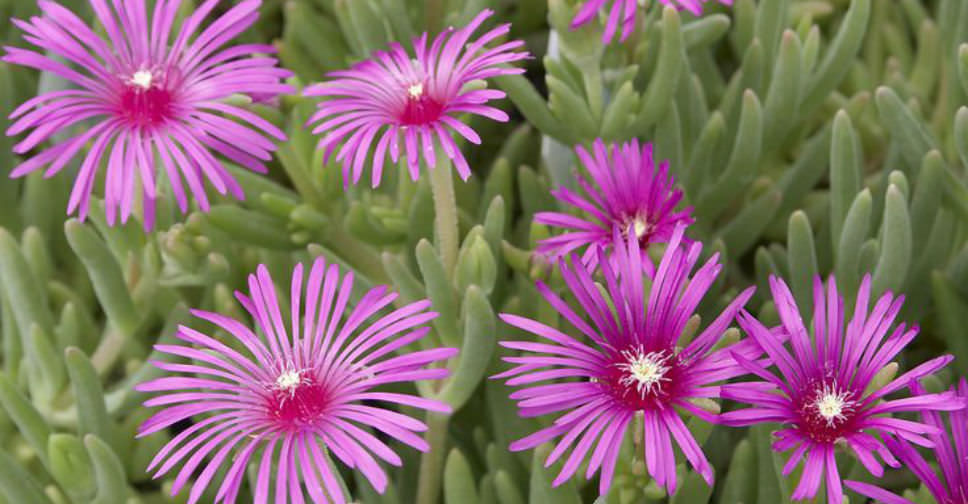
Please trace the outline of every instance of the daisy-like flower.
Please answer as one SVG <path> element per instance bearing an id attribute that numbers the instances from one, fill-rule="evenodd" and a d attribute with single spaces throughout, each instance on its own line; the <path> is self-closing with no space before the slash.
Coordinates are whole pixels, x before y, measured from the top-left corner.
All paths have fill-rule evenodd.
<path id="1" fill-rule="evenodd" d="M 891 437 L 886 437 L 885 442 L 890 450 L 917 476 L 939 504 L 968 504 L 968 433 L 968 409 L 962 409 L 949 413 L 950 432 L 938 413 L 928 411 L 921 414 L 923 422 L 936 428 L 938 433 L 930 436 L 935 444 L 933 451 L 935 459 L 940 467 L 940 476 L 914 448 Z M 915 504 L 910 501 L 870 484 L 847 480 L 846 485 L 853 490 L 885 504 Z M 961 400 L 968 401 L 968 382 L 962 378 L 955 392 Z M 915 382 L 911 387 L 913 393 L 918 395 L 925 394 L 923 387 Z"/>
<path id="2" fill-rule="evenodd" d="M 83 124 L 86 129 L 39 152 L 13 170 L 12 178 L 46 167 L 45 176 L 52 176 L 64 168 L 89 143 L 69 199 L 68 214 L 78 211 L 80 219 L 85 219 L 95 179 L 104 162 L 104 193 L 107 222 L 114 224 L 119 208 L 121 223 L 127 220 L 140 190 L 146 231 L 153 227 L 155 206 L 163 182 L 159 180 L 162 171 L 182 212 L 187 211 L 188 198 L 181 178 L 204 211 L 210 206 L 202 184 L 205 178 L 221 193 L 243 198 L 242 189 L 221 164 L 218 155 L 260 173 L 275 147 L 269 137 L 285 140 L 283 132 L 255 114 L 223 100 L 234 94 L 268 97 L 292 91 L 279 80 L 291 74 L 276 66 L 276 59 L 252 55 L 275 52 L 271 45 L 222 46 L 257 21 L 260 0 L 241 1 L 200 32 L 203 19 L 214 9 L 219 0 L 207 0 L 173 32 L 173 25 L 181 0 L 157 0 L 149 18 L 145 0 L 114 1 L 110 6 L 105 0 L 89 0 L 107 38 L 100 36 L 72 12 L 51 0 L 38 1 L 43 16 L 11 21 L 25 33 L 24 39 L 48 54 L 7 46 L 3 61 L 51 73 L 70 83 L 71 88 L 44 93 L 25 102 L 10 115 L 15 121 L 6 133 L 10 136 L 30 131 L 13 151 L 25 155 L 56 134 L 63 134 Z"/>
<path id="3" fill-rule="evenodd" d="M 508 378 L 507 385 L 524 387 L 511 394 L 524 418 L 560 413 L 552 425 L 509 445 L 514 452 L 560 438 L 545 463 L 550 466 L 571 450 L 553 484 L 560 484 L 570 478 L 587 457 L 586 478 L 601 470 L 599 489 L 603 496 L 610 488 L 622 439 L 635 418 L 640 415 L 646 468 L 658 484 L 675 493 L 677 481 L 673 439 L 698 473 L 711 485 L 714 471 L 680 415 L 680 409 L 714 423 L 717 416 L 706 410 L 719 394 L 717 383 L 742 373 L 731 357 L 731 351 L 755 360 L 763 351 L 745 341 L 717 350 L 713 349 L 754 290 L 746 289 L 691 342 L 679 340 L 704 295 L 721 270 L 717 256 L 711 258 L 689 278 L 701 250 L 701 243 L 682 245 L 684 225 L 675 230 L 648 294 L 645 290 L 638 240 L 615 235 L 615 262 L 600 261 L 607 296 L 601 292 L 592 277 L 593 271 L 573 257 L 570 265 L 561 260 L 562 276 L 579 306 L 570 305 L 540 282 L 537 287 L 545 298 L 583 337 L 570 335 L 539 322 L 511 314 L 500 315 L 504 322 L 538 336 L 538 341 L 503 341 L 501 345 L 527 354 L 503 359 L 517 366 L 494 378 Z"/>
<path id="4" fill-rule="evenodd" d="M 591 177 L 591 182 L 578 173 L 577 181 L 584 195 L 576 193 L 562 186 L 551 193 L 562 202 L 588 214 L 587 219 L 560 212 L 540 212 L 535 215 L 536 222 L 565 229 L 565 233 L 540 241 L 538 251 L 554 258 L 564 257 L 575 251 L 584 249 L 582 257 L 585 263 L 594 266 L 598 257 L 598 249 L 611 247 L 613 233 L 633 234 L 638 239 L 646 268 L 651 270 L 652 264 L 645 252 L 650 244 L 668 242 L 678 226 L 692 224 L 691 208 L 675 210 L 682 197 L 682 192 L 674 187 L 674 181 L 669 172 L 669 163 L 663 160 L 657 168 L 654 161 L 652 143 L 641 146 L 637 140 L 619 145 L 606 146 L 601 139 L 595 141 L 591 153 L 581 146 L 576 147 L 576 153 Z"/>
<path id="5" fill-rule="evenodd" d="M 608 17 L 601 41 L 606 44 L 612 40 L 620 25 L 622 30 L 620 40 L 624 42 L 634 31 L 636 27 L 638 7 L 642 0 L 587 0 L 580 8 L 571 22 L 571 29 L 576 29 L 594 20 L 600 11 L 608 11 Z M 659 0 L 662 4 L 672 6 L 679 10 L 684 9 L 697 16 L 702 14 L 703 5 L 711 0 Z M 719 0 L 721 4 L 732 5 L 732 0 Z"/>
<path id="6" fill-rule="evenodd" d="M 938 428 L 927 423 L 890 417 L 892 413 L 927 410 L 949 410 L 963 408 L 965 404 L 952 393 L 921 394 L 899 399 L 885 399 L 888 395 L 900 390 L 913 381 L 935 372 L 952 360 L 952 356 L 941 356 L 920 365 L 882 386 L 875 378 L 916 336 L 918 328 L 901 324 L 890 330 L 903 304 L 903 297 L 885 293 L 868 313 L 872 279 L 867 274 L 860 285 L 853 316 L 845 328 L 843 298 L 839 295 L 833 278 L 828 280 L 826 292 L 819 278 L 815 279 L 814 294 L 813 335 L 808 333 L 791 293 L 783 281 L 775 277 L 770 279 L 772 294 L 782 323 L 780 328 L 788 337 L 792 352 L 767 328 L 745 311 L 738 318 L 741 327 L 764 349 L 779 372 L 779 376 L 760 364 L 736 354 L 737 364 L 763 380 L 722 386 L 722 397 L 749 404 L 751 408 L 724 413 L 721 418 L 728 425 L 743 426 L 767 422 L 781 422 L 773 447 L 778 452 L 793 450 L 782 472 L 787 476 L 803 461 L 802 476 L 792 495 L 796 500 L 813 498 L 817 493 L 822 480 L 826 481 L 828 503 L 843 502 L 843 488 L 835 457 L 835 446 L 842 443 L 874 476 L 882 476 L 883 468 L 875 454 L 890 466 L 897 466 L 896 452 L 888 448 L 879 437 L 888 433 L 908 442 L 928 446 L 933 444 L 926 434 L 938 434 Z"/>
<path id="7" fill-rule="evenodd" d="M 429 47 L 427 33 L 413 40 L 413 58 L 399 43 L 392 43 L 388 52 L 378 51 L 372 57 L 347 70 L 332 72 L 330 81 L 307 87 L 305 96 L 325 97 L 308 123 L 318 123 L 313 130 L 313 134 L 325 134 L 319 144 L 327 160 L 342 143 L 336 159 L 342 162 L 344 181 L 358 183 L 372 147 L 372 184 L 375 188 L 380 182 L 387 152 L 393 162 L 397 162 L 401 154 L 406 158 L 411 178 L 418 179 L 421 157 L 432 170 L 436 164 L 436 148 L 441 149 L 454 164 L 460 176 L 466 180 L 470 175 L 470 169 L 453 136 L 454 131 L 471 143 L 478 144 L 482 141 L 477 133 L 458 118 L 462 114 L 480 115 L 501 122 L 509 120 L 507 113 L 486 104 L 492 100 L 504 98 L 504 91 L 483 88 L 481 81 L 496 76 L 524 73 L 524 69 L 511 67 L 506 64 L 531 57 L 527 52 L 515 50 L 525 45 L 522 41 L 505 42 L 488 49 L 486 45 L 509 32 L 510 24 L 503 24 L 471 42 L 472 35 L 494 11 L 484 10 L 468 26 L 459 29 L 449 28 L 434 39 Z"/>
<path id="8" fill-rule="evenodd" d="M 174 374 L 140 384 L 137 391 L 162 393 L 144 404 L 163 407 L 140 427 L 139 438 L 192 418 L 195 423 L 175 436 L 159 452 L 149 466 L 157 478 L 181 464 L 172 488 L 173 496 L 195 475 L 188 502 L 197 502 L 216 474 L 224 474 L 214 502 L 236 502 L 249 460 L 260 460 L 254 491 L 254 502 L 303 503 L 303 486 L 314 502 L 346 502 L 327 454 L 360 471 L 380 493 L 387 487 L 387 475 L 375 459 L 399 466 L 402 460 L 386 443 L 392 439 L 425 452 L 429 446 L 417 433 L 427 429 L 423 423 L 378 403 L 398 404 L 432 411 L 450 412 L 449 406 L 441 402 L 399 392 L 378 391 L 377 387 L 385 384 L 444 378 L 449 373 L 445 367 L 425 367 L 454 356 L 458 349 L 446 348 L 394 353 L 425 336 L 436 313 L 428 311 L 429 301 L 416 302 L 388 313 L 384 311 L 397 296 L 382 286 L 368 291 L 352 309 L 347 308 L 353 286 L 352 272 L 342 277 L 337 267 L 317 258 L 310 270 L 303 299 L 303 266 L 297 265 L 292 274 L 289 321 L 282 314 L 273 283 L 264 265 L 248 279 L 251 298 L 239 292 L 235 295 L 256 322 L 258 332 L 253 332 L 244 323 L 216 313 L 193 310 L 193 315 L 215 325 L 238 340 L 245 353 L 199 331 L 181 325 L 177 336 L 187 344 L 155 346 L 158 351 L 186 359 L 189 363 L 153 362 L 158 368 Z"/>

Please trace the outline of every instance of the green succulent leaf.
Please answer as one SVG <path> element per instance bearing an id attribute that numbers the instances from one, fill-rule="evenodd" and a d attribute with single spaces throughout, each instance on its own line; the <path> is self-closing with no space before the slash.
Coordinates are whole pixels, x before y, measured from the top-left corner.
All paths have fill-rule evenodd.
<path id="1" fill-rule="evenodd" d="M 495 318 L 491 307 L 482 289 L 472 285 L 466 291 L 463 302 L 463 313 L 464 339 L 461 345 L 461 354 L 453 374 L 438 397 L 449 404 L 456 410 L 462 407 L 477 387 L 489 367 L 495 344 Z"/>
<path id="2" fill-rule="evenodd" d="M 458 449 L 453 448 L 447 457 L 444 470 L 444 504 L 478 504 L 479 500 L 475 482 L 471 468 L 466 459 Z"/>

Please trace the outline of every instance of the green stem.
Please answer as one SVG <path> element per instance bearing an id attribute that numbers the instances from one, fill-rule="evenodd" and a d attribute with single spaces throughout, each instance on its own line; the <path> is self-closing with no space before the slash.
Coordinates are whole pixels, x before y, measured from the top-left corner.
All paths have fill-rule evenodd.
<path id="1" fill-rule="evenodd" d="M 277 151 L 277 157 L 280 159 L 282 167 L 289 177 L 297 193 L 303 197 L 305 201 L 315 208 L 320 209 L 325 208 L 324 201 L 320 195 L 318 189 L 313 181 L 308 169 L 291 146 L 285 146 Z"/>
<path id="2" fill-rule="evenodd" d="M 452 170 L 450 162 L 439 146 L 435 169 L 429 170 L 430 181 L 435 211 L 435 227 L 437 238 L 437 245 L 446 276 L 452 283 L 457 259 L 459 241 L 458 214 L 454 191 Z M 417 491 L 417 504 L 436 504 L 441 490 L 441 482 L 446 453 L 447 433 L 450 415 L 428 412 L 426 418 L 428 428 L 426 439 L 429 445 L 428 451 L 422 455 Z"/>
<path id="3" fill-rule="evenodd" d="M 327 246 L 344 261 L 376 284 L 390 284 L 389 278 L 386 274 L 380 257 L 369 248 L 347 232 L 339 225 L 334 223 L 327 231 Z"/>
<path id="4" fill-rule="evenodd" d="M 426 439 L 430 448 L 422 455 L 418 482 L 416 504 L 437 504 L 441 488 L 441 481 L 446 452 L 447 433 L 450 415 L 428 412 L 426 419 L 427 426 Z"/>
<path id="5" fill-rule="evenodd" d="M 451 166 L 445 155 L 439 155 L 434 169 L 430 170 L 430 180 L 435 212 L 435 225 L 437 244 L 444 270 L 448 277 L 452 279 L 457 259 L 459 242 L 458 213 L 455 198 Z"/>

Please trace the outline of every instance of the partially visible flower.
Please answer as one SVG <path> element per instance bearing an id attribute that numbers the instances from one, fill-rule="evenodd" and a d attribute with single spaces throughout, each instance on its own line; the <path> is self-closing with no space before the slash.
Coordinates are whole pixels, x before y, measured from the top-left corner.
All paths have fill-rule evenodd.
<path id="1" fill-rule="evenodd" d="M 113 225 L 120 206 L 121 222 L 126 222 L 140 191 L 146 230 L 153 227 L 156 201 L 163 183 L 158 180 L 161 170 L 182 212 L 188 211 L 183 179 L 203 210 L 210 206 L 201 180 L 205 178 L 221 193 L 243 198 L 243 191 L 215 154 L 258 172 L 266 172 L 265 162 L 276 148 L 268 136 L 285 141 L 285 133 L 255 114 L 223 101 L 233 94 L 272 96 L 292 91 L 280 81 L 291 73 L 276 66 L 276 59 L 252 55 L 276 52 L 271 45 L 246 44 L 219 49 L 257 20 L 261 0 L 246 0 L 233 7 L 196 35 L 204 18 L 209 15 L 219 0 L 207 0 L 184 21 L 173 39 L 172 29 L 181 0 L 158 0 L 149 18 L 145 0 L 114 1 L 111 8 L 104 0 L 89 0 L 107 38 L 96 33 L 71 11 L 49 0 L 38 1 L 43 16 L 11 22 L 25 32 L 24 39 L 50 55 L 8 46 L 2 60 L 56 75 L 73 85 L 69 89 L 47 92 L 25 102 L 9 116 L 17 121 L 6 131 L 9 136 L 31 131 L 13 150 L 24 155 L 55 135 L 92 120 L 84 131 L 43 150 L 15 168 L 10 176 L 19 177 L 46 166 L 45 176 L 52 176 L 64 168 L 85 145 L 91 144 L 81 164 L 68 204 L 68 214 L 77 211 L 84 220 L 97 173 L 105 163 L 104 190 L 107 222 Z"/>
<path id="2" fill-rule="evenodd" d="M 932 450 L 940 469 L 940 479 L 938 473 L 914 448 L 891 437 L 886 437 L 885 442 L 892 453 L 896 454 L 903 464 L 917 476 L 939 504 L 968 504 L 968 408 L 949 412 L 950 433 L 948 427 L 938 414 L 932 411 L 922 412 L 922 421 L 938 429 L 938 433 L 930 436 L 935 445 Z M 844 483 L 854 491 L 887 504 L 915 504 L 910 501 L 870 484 L 848 480 Z M 950 390 L 963 400 L 968 401 L 968 381 L 962 378 L 956 390 Z M 924 387 L 915 382 L 911 387 L 913 393 L 919 395 L 925 393 Z"/>
<path id="3" fill-rule="evenodd" d="M 787 476 L 803 461 L 803 472 L 792 499 L 809 499 L 817 494 L 822 480 L 826 481 L 827 501 L 832 504 L 843 502 L 843 488 L 835 457 L 835 446 L 843 443 L 874 476 L 883 476 L 883 468 L 874 455 L 878 455 L 886 464 L 897 467 L 896 452 L 883 444 L 877 435 L 892 434 L 908 442 L 928 446 L 933 443 L 925 435 L 938 434 L 938 428 L 930 424 L 890 417 L 894 412 L 961 409 L 966 405 L 952 393 L 920 394 L 900 399 L 885 399 L 888 395 L 900 390 L 913 381 L 937 371 L 952 360 L 951 356 L 941 356 L 920 365 L 882 386 L 874 379 L 916 336 L 918 328 L 901 325 L 889 331 L 903 304 L 903 296 L 883 295 L 868 313 L 872 279 L 867 274 L 860 285 L 853 317 L 845 328 L 843 298 L 839 295 L 833 277 L 828 281 L 826 295 L 819 277 L 815 279 L 814 294 L 813 336 L 805 327 L 792 294 L 781 279 L 771 276 L 770 285 L 784 332 L 788 335 L 792 353 L 766 327 L 745 311 L 738 317 L 740 326 L 764 349 L 779 371 L 780 376 L 740 355 L 734 356 L 739 365 L 763 380 L 725 385 L 722 389 L 722 397 L 749 404 L 754 407 L 725 413 L 721 416 L 727 425 L 743 426 L 767 422 L 780 422 L 784 427 L 775 432 L 774 451 L 794 450 L 782 471 Z"/>
<path id="4" fill-rule="evenodd" d="M 595 141 L 591 154 L 582 146 L 576 147 L 577 155 L 592 178 L 590 183 L 582 174 L 577 174 L 577 181 L 584 194 L 577 194 L 562 186 L 551 193 L 559 200 L 588 214 L 588 218 L 581 218 L 567 213 L 555 212 L 539 212 L 534 216 L 537 222 L 565 229 L 565 233 L 540 241 L 538 251 L 557 259 L 583 249 L 583 261 L 593 267 L 598 257 L 597 249 L 611 247 L 613 233 L 617 231 L 623 234 L 633 233 L 638 240 L 643 257 L 643 263 L 649 270 L 653 266 L 646 253 L 648 245 L 668 242 L 677 226 L 692 224 L 691 208 L 674 209 L 682 198 L 682 192 L 673 186 L 674 181 L 669 172 L 669 163 L 664 161 L 655 167 L 651 142 L 641 146 L 637 140 L 619 145 L 614 144 L 607 146 L 600 139 Z"/>
<path id="5" fill-rule="evenodd" d="M 436 166 L 436 149 L 443 149 L 444 154 L 453 161 L 460 176 L 466 180 L 470 175 L 470 169 L 453 136 L 454 131 L 471 143 L 478 144 L 482 141 L 477 133 L 458 118 L 462 114 L 480 115 L 501 122 L 508 121 L 507 113 L 486 104 L 492 100 L 504 98 L 504 91 L 484 88 L 479 82 L 495 76 L 524 73 L 523 69 L 506 66 L 510 63 L 529 58 L 528 52 L 514 51 L 525 44 L 520 40 L 505 42 L 488 49 L 485 45 L 509 33 L 509 23 L 492 29 L 476 40 L 470 41 L 471 36 L 494 11 L 484 10 L 467 26 L 459 29 L 449 28 L 435 38 L 428 49 L 427 33 L 413 40 L 413 58 L 399 43 L 392 43 L 388 52 L 378 51 L 372 57 L 347 70 L 332 72 L 333 80 L 307 87 L 304 95 L 325 97 L 308 123 L 318 123 L 313 130 L 314 134 L 325 134 L 319 144 L 327 161 L 341 143 L 336 159 L 342 161 L 344 181 L 358 183 L 368 158 L 372 165 L 372 184 L 375 188 L 380 182 L 387 152 L 394 163 L 402 154 L 406 158 L 411 178 L 418 179 L 421 158 L 431 170 Z"/>
<path id="6" fill-rule="evenodd" d="M 642 418 L 643 454 L 649 474 L 672 494 L 677 486 L 673 439 L 698 473 L 711 485 L 714 471 L 681 417 L 681 410 L 715 423 L 717 417 L 705 409 L 712 398 L 720 397 L 717 383 L 743 373 L 730 356 L 735 353 L 755 360 L 763 351 L 746 341 L 713 350 L 738 312 L 752 295 L 753 287 L 742 292 L 692 341 L 679 340 L 701 300 L 722 269 L 715 254 L 689 279 L 702 247 L 700 243 L 682 244 L 684 225 L 673 233 L 650 290 L 645 290 L 638 240 L 615 235 L 615 270 L 608 260 L 600 262 L 606 293 L 601 292 L 592 277 L 594 272 L 573 257 L 570 265 L 561 260 L 561 271 L 571 295 L 577 299 L 579 306 L 571 306 L 540 282 L 537 288 L 556 311 L 583 336 L 575 337 L 536 321 L 507 313 L 500 316 L 505 322 L 537 336 L 539 341 L 503 341 L 501 346 L 526 353 L 503 359 L 517 366 L 494 378 L 506 378 L 509 386 L 526 386 L 512 393 L 522 417 L 560 414 L 551 425 L 509 445 L 512 451 L 528 449 L 560 437 L 545 463 L 549 466 L 572 449 L 554 482 L 555 486 L 569 479 L 587 458 L 586 478 L 601 470 L 599 490 L 604 496 L 611 484 L 622 439 L 636 416 Z"/>
<path id="7" fill-rule="evenodd" d="M 571 28 L 575 29 L 594 20 L 603 9 L 608 11 L 608 17 L 605 30 L 602 36 L 602 42 L 606 44 L 612 40 L 620 24 L 622 29 L 620 40 L 624 42 L 636 28 L 638 6 L 641 0 L 587 0 L 580 8 L 571 22 Z M 672 6 L 678 9 L 685 9 L 697 16 L 702 15 L 702 5 L 711 0 L 659 0 L 662 4 Z M 732 0 L 718 0 L 721 4 L 732 5 Z"/>
<path id="8" fill-rule="evenodd" d="M 342 490 L 324 451 L 358 471 L 381 493 L 387 487 L 387 475 L 373 456 L 393 465 L 401 465 L 401 459 L 386 443 L 391 439 L 425 452 L 430 446 L 415 433 L 427 430 L 423 423 L 378 403 L 398 404 L 431 411 L 450 412 L 449 405 L 405 393 L 374 390 L 381 385 L 447 377 L 446 367 L 425 367 L 454 356 L 458 349 L 440 348 L 411 352 L 401 350 L 425 336 L 436 313 L 427 311 L 430 302 L 421 301 L 384 313 L 397 296 L 382 286 L 369 290 L 351 310 L 348 306 L 354 282 L 352 273 L 341 276 L 338 268 L 317 258 L 309 273 L 303 300 L 303 264 L 293 270 L 290 301 L 279 304 L 272 279 L 263 265 L 248 279 L 251 298 L 239 292 L 235 295 L 256 322 L 257 333 L 241 322 L 219 314 L 196 310 L 191 313 L 235 337 L 246 352 L 240 352 L 216 339 L 183 325 L 176 335 L 188 344 L 155 346 L 158 351 L 191 361 L 184 363 L 153 361 L 154 366 L 174 374 L 139 384 L 137 391 L 163 393 L 145 402 L 148 407 L 163 406 L 139 428 L 139 438 L 192 418 L 195 422 L 168 442 L 149 465 L 156 479 L 181 463 L 171 491 L 176 495 L 195 473 L 188 502 L 196 503 L 217 474 L 223 474 L 215 502 L 235 502 L 251 457 L 261 458 L 253 492 L 255 502 L 265 503 L 273 486 L 276 502 L 303 502 L 303 486 L 314 502 L 345 502 Z M 285 318 L 279 306 L 291 305 L 291 316 Z"/>

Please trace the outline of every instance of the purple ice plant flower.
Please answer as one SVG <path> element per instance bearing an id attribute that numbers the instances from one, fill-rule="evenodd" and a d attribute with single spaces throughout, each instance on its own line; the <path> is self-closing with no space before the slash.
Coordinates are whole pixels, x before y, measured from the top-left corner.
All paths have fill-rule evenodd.
<path id="1" fill-rule="evenodd" d="M 674 187 L 674 179 L 669 173 L 669 162 L 664 161 L 655 166 L 652 143 L 641 144 L 636 140 L 621 144 L 607 145 L 600 139 L 595 141 L 590 152 L 581 146 L 575 147 L 578 157 L 590 176 L 591 182 L 579 173 L 576 177 L 583 194 L 576 193 L 563 186 L 551 192 L 559 201 L 587 214 L 585 218 L 562 212 L 540 212 L 535 215 L 536 222 L 567 230 L 562 234 L 543 240 L 538 244 L 538 251 L 553 258 L 566 257 L 574 251 L 583 252 L 582 258 L 585 263 L 594 266 L 598 257 L 598 249 L 611 247 L 613 233 L 633 234 L 638 239 L 646 268 L 651 270 L 653 265 L 646 252 L 650 244 L 668 242 L 678 226 L 692 223 L 691 208 L 675 209 L 684 194 Z"/>
<path id="2" fill-rule="evenodd" d="M 458 117 L 464 114 L 478 115 L 502 122 L 509 120 L 506 113 L 487 104 L 491 100 L 504 98 L 505 92 L 486 88 L 482 82 L 491 77 L 523 73 L 524 69 L 511 67 L 509 63 L 529 58 L 528 52 L 517 50 L 525 44 L 518 40 L 501 43 L 490 48 L 485 46 L 510 32 L 510 24 L 498 26 L 472 42 L 471 36 L 494 11 L 484 10 L 466 26 L 459 29 L 449 28 L 435 38 L 428 49 L 428 34 L 424 33 L 413 41 L 413 56 L 398 43 L 392 43 L 387 51 L 376 51 L 372 58 L 361 62 L 350 69 L 329 73 L 332 80 L 307 87 L 304 95 L 323 98 L 308 123 L 316 123 L 313 134 L 324 134 L 319 144 L 327 161 L 342 143 L 336 159 L 341 162 L 345 182 L 358 183 L 368 159 L 372 165 L 372 186 L 379 185 L 388 151 L 391 160 L 396 163 L 402 154 L 406 158 L 410 175 L 415 181 L 418 177 L 421 158 L 434 170 L 439 148 L 454 164 L 460 176 L 466 180 L 470 175 L 469 166 L 453 136 L 454 131 L 471 143 L 480 144 L 482 138 Z"/>
<path id="3" fill-rule="evenodd" d="M 623 436 L 632 424 L 643 433 L 642 451 L 649 474 L 672 494 L 676 490 L 677 481 L 673 439 L 695 470 L 711 485 L 714 472 L 695 438 L 686 427 L 680 410 L 711 422 L 718 421 L 711 400 L 720 396 L 717 383 L 743 373 L 730 356 L 734 353 L 756 360 L 763 351 L 746 341 L 715 349 L 734 317 L 754 292 L 752 287 L 742 292 L 694 340 L 680 340 L 698 305 L 722 268 L 715 254 L 689 278 L 703 246 L 699 242 L 683 244 L 684 225 L 674 231 L 650 289 L 646 292 L 638 240 L 615 234 L 615 261 L 600 261 L 605 293 L 601 291 L 593 278 L 594 271 L 573 256 L 571 262 L 560 261 L 562 276 L 578 306 L 566 302 L 541 282 L 537 286 L 544 298 L 579 334 L 568 334 L 539 322 L 516 315 L 501 314 L 502 321 L 537 336 L 537 341 L 502 341 L 502 346 L 525 354 L 503 358 L 516 366 L 494 378 L 506 378 L 509 386 L 523 386 L 509 396 L 517 401 L 521 417 L 532 417 L 559 414 L 551 425 L 509 445 L 512 451 L 521 451 L 560 438 L 545 462 L 548 467 L 571 450 L 553 484 L 559 485 L 572 476 L 587 457 L 586 478 L 600 470 L 599 491 L 603 496 L 610 488 Z"/>
<path id="4" fill-rule="evenodd" d="M 897 467 L 896 451 L 885 445 L 883 438 L 893 435 L 905 441 L 925 446 L 934 444 L 927 435 L 938 434 L 938 428 L 927 422 L 919 422 L 891 417 L 893 413 L 929 410 L 949 410 L 963 408 L 965 404 L 949 392 L 938 394 L 916 394 L 910 397 L 891 399 L 887 396 L 940 369 L 952 360 L 951 356 L 941 356 L 920 365 L 885 384 L 877 377 L 919 332 L 916 326 L 908 327 L 903 323 L 890 330 L 902 306 L 904 297 L 885 293 L 868 312 L 872 279 L 866 274 L 860 286 L 852 318 L 844 328 L 844 300 L 838 293 L 834 278 L 828 279 L 826 291 L 819 277 L 814 280 L 813 335 L 805 327 L 791 292 L 781 278 L 771 277 L 770 285 L 781 323 L 780 329 L 789 339 L 790 349 L 769 329 L 744 310 L 737 319 L 742 329 L 763 348 L 780 374 L 739 354 L 734 357 L 740 366 L 762 380 L 723 385 L 721 397 L 748 404 L 752 407 L 724 413 L 721 418 L 727 425 L 744 426 L 768 422 L 781 423 L 772 449 L 779 452 L 793 450 L 782 472 L 787 476 L 803 461 L 802 475 L 792 495 L 794 500 L 811 499 L 817 494 L 822 480 L 826 480 L 827 500 L 830 504 L 843 503 L 843 488 L 835 457 L 835 448 L 839 443 L 853 453 L 870 473 L 880 477 L 884 471 L 875 454 L 892 467 Z"/>
<path id="5" fill-rule="evenodd" d="M 892 453 L 896 455 L 906 467 L 916 475 L 939 504 L 968 504 L 968 408 L 949 412 L 950 432 L 940 415 L 932 411 L 922 412 L 922 422 L 936 428 L 938 432 L 929 436 L 934 442 L 933 454 L 940 468 L 940 476 L 932 466 L 912 447 L 891 437 L 885 437 L 884 441 Z M 870 484 L 848 480 L 844 483 L 853 490 L 884 504 L 915 504 L 910 501 Z M 968 383 L 963 377 L 955 390 L 951 389 L 960 399 L 968 402 Z M 917 395 L 925 394 L 923 387 L 916 382 L 911 385 L 912 392 Z"/>
<path id="6" fill-rule="evenodd" d="M 600 11 L 608 11 L 608 17 L 602 37 L 602 43 L 607 44 L 612 41 L 621 24 L 621 35 L 620 40 L 624 42 L 635 30 L 637 19 L 637 11 L 641 0 L 587 0 L 580 8 L 571 22 L 571 29 L 576 29 L 594 20 L 598 15 Z M 703 5 L 711 0 L 659 0 L 662 4 L 671 6 L 680 10 L 686 10 L 697 16 L 702 14 Z M 732 5 L 732 0 L 719 0 L 721 4 Z"/>
<path id="7" fill-rule="evenodd" d="M 232 7 L 199 33 L 203 21 L 217 5 L 219 0 L 206 0 L 173 31 L 181 0 L 157 0 L 149 17 L 145 0 L 114 1 L 110 6 L 105 0 L 88 0 L 106 36 L 100 35 L 75 14 L 51 0 L 38 1 L 43 16 L 11 21 L 25 33 L 24 38 L 41 52 L 8 46 L 2 60 L 56 75 L 71 84 L 68 89 L 46 92 L 25 102 L 10 115 L 14 121 L 6 135 L 29 134 L 13 148 L 16 154 L 27 154 L 57 134 L 72 135 L 33 155 L 10 173 L 16 178 L 45 167 L 45 178 L 60 172 L 89 143 L 69 198 L 68 214 L 77 211 L 82 221 L 86 216 L 95 179 L 104 161 L 104 195 L 107 222 L 113 225 L 120 207 L 120 222 L 126 222 L 140 191 L 145 229 L 152 229 L 164 175 L 181 212 L 186 212 L 188 201 L 182 178 L 203 211 L 210 206 L 202 183 L 205 178 L 221 193 L 243 198 L 242 189 L 222 165 L 219 156 L 261 173 L 276 147 L 269 137 L 285 141 L 285 133 L 255 114 L 224 100 L 234 94 L 265 98 L 292 91 L 280 81 L 291 73 L 276 66 L 276 59 L 255 54 L 276 52 L 271 45 L 244 44 L 223 48 L 233 38 L 251 26 L 259 16 L 260 0 L 245 0 Z M 84 125 L 83 131 L 70 133 L 75 127 Z"/>
<path id="8" fill-rule="evenodd" d="M 388 308 L 398 295 L 381 286 L 367 291 L 353 309 L 348 307 L 354 282 L 352 272 L 342 276 L 337 266 L 318 259 L 313 263 L 304 288 L 302 263 L 293 268 L 290 301 L 280 304 L 271 277 L 264 265 L 248 278 L 250 297 L 238 291 L 235 296 L 256 322 L 257 331 L 227 316 L 194 309 L 193 315 L 213 324 L 236 340 L 232 345 L 183 325 L 176 334 L 185 344 L 156 346 L 156 350 L 188 361 L 152 363 L 172 375 L 141 383 L 136 390 L 161 393 L 144 404 L 149 407 L 163 407 L 139 427 L 139 438 L 191 419 L 193 424 L 176 435 L 158 453 L 147 469 L 157 478 L 181 464 L 171 491 L 174 496 L 195 476 L 188 502 L 197 502 L 217 474 L 223 474 L 214 502 L 236 502 L 249 460 L 260 460 L 254 491 L 254 502 L 303 503 L 303 486 L 314 502 L 346 502 L 336 474 L 328 461 L 329 454 L 358 471 L 381 493 L 387 486 L 387 475 L 375 459 L 399 466 L 402 460 L 386 443 L 391 439 L 425 452 L 430 447 L 417 433 L 427 429 L 424 423 L 384 406 L 392 404 L 445 413 L 451 410 L 445 403 L 405 393 L 378 390 L 381 385 L 445 378 L 449 370 L 432 364 L 455 356 L 456 348 L 438 348 L 409 352 L 406 348 L 429 333 L 427 323 L 438 315 L 428 311 L 429 301 L 419 301 L 392 311 Z M 279 306 L 292 306 L 287 321 Z"/>

